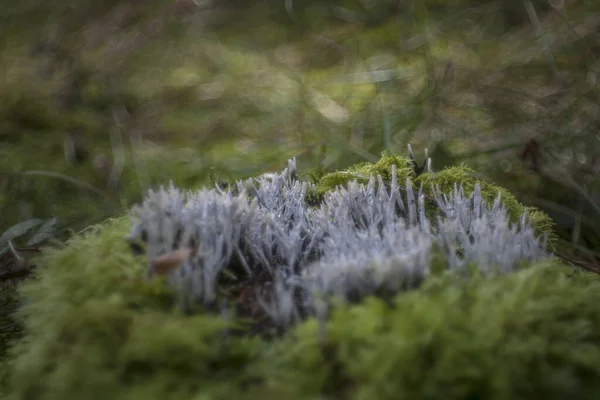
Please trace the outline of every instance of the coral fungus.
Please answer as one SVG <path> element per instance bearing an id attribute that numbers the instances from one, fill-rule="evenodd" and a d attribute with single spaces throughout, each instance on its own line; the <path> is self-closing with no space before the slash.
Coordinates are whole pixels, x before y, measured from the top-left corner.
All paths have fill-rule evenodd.
<path id="1" fill-rule="evenodd" d="M 498 193 L 491 205 L 485 202 L 479 182 L 467 196 L 462 185 L 455 183 L 452 192 L 442 194 L 439 185 L 422 186 L 416 191 L 406 168 L 402 171 L 405 178 L 401 183 L 396 168 L 409 165 L 408 159 L 386 155 L 388 163 L 359 165 L 371 176 L 355 168 L 348 176 L 353 178 L 345 185 L 338 184 L 323 192 L 319 204 L 309 206 L 306 195 L 317 192 L 324 183 L 310 184 L 296 179 L 296 160 L 290 160 L 286 169 L 280 173 L 237 182 L 234 190 L 217 188 L 185 193 L 173 186 L 150 192 L 141 206 L 134 210 L 134 226 L 129 241 L 145 248 L 151 265 L 149 273 L 156 273 L 157 261 L 170 265 L 168 278 L 187 304 L 199 303 L 211 308 L 219 299 L 219 293 L 230 292 L 233 282 L 260 281 L 260 287 L 272 286 L 270 300 L 257 299 L 271 318 L 280 326 L 298 320 L 298 316 L 315 315 L 324 301 L 328 304 L 333 297 L 355 302 L 368 295 L 392 296 L 404 288 L 415 287 L 431 273 L 432 253 L 441 253 L 449 268 L 464 273 L 469 265 L 476 265 L 482 273 L 508 273 L 523 263 L 529 264 L 547 257 L 544 238 L 538 238 L 524 212 L 514 224 Z M 436 177 L 429 167 L 429 175 Z"/>

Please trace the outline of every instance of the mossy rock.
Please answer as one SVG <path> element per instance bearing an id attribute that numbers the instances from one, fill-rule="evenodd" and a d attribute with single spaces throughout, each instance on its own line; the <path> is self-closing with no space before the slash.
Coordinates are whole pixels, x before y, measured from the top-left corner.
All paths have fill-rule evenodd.
<path id="1" fill-rule="evenodd" d="M 600 392 L 600 283 L 597 276 L 574 270 L 553 259 L 528 266 L 506 275 L 481 276 L 476 274 L 465 279 L 448 272 L 434 274 L 418 289 L 398 294 L 391 302 L 371 297 L 360 304 L 335 306 L 324 326 L 309 318 L 275 339 L 244 335 L 244 322 L 230 312 L 185 314 L 180 308 L 177 296 L 162 279 L 146 279 L 147 260 L 132 255 L 125 239 L 131 225 L 127 218 L 110 220 L 71 239 L 65 247 L 45 250 L 34 278 L 21 285 L 24 305 L 18 314 L 26 329 L 23 339 L 12 348 L 6 396 L 11 399 L 116 398 L 120 399 L 281 398 L 391 398 L 496 399 L 544 397 L 552 399 L 573 398 L 595 398 Z M 443 172 L 438 175 L 438 182 L 445 183 Z"/>

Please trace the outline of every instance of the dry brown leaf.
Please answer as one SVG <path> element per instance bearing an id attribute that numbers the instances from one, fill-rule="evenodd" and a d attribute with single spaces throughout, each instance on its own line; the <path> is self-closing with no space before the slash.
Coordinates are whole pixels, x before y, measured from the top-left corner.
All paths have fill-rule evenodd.
<path id="1" fill-rule="evenodd" d="M 194 248 L 181 248 L 160 256 L 152 260 L 151 264 L 153 272 L 158 275 L 163 276 L 167 275 L 170 272 L 180 267 L 183 262 L 188 258 L 194 254 Z"/>

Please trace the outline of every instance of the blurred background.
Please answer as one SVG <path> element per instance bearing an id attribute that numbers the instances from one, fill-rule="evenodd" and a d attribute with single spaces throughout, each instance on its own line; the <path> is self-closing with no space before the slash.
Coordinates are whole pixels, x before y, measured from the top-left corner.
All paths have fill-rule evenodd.
<path id="1" fill-rule="evenodd" d="M 592 0 L 150 0 L 142 2 L 131 0 L 3 0 L 0 10 L 0 228 L 0 255 L 11 260 L 51 237 L 62 240 L 90 225 L 122 213 L 141 199 L 146 190 L 171 181 L 184 188 L 196 188 L 208 183 L 215 170 L 226 181 L 285 168 L 287 159 L 296 156 L 300 173 L 317 169 L 332 170 L 358 162 L 376 160 L 385 149 L 404 154 L 410 143 L 419 159 L 427 147 L 435 170 L 464 162 L 480 175 L 512 190 L 524 204 L 540 207 L 556 221 L 561 255 L 591 270 L 600 264 L 600 110 L 598 81 L 600 77 L 600 2 Z"/>

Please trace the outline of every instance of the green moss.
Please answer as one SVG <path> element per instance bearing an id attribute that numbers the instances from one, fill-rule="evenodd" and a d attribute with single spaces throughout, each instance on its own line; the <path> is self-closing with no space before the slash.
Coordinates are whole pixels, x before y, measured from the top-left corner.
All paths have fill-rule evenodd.
<path id="1" fill-rule="evenodd" d="M 547 235 L 549 248 L 553 250 L 557 237 L 554 231 L 554 223 L 547 214 L 534 207 L 527 207 L 520 203 L 513 194 L 504 188 L 476 177 L 473 170 L 465 166 L 458 166 L 447 168 L 434 174 L 424 173 L 415 178 L 412 162 L 409 158 L 389 153 L 383 153 L 379 161 L 375 163 L 364 163 L 353 166 L 346 170 L 329 173 L 322 176 L 317 183 L 315 192 L 309 194 L 309 201 L 316 204 L 325 193 L 354 180 L 366 184 L 371 176 L 379 173 L 384 181 L 390 181 L 392 174 L 392 166 L 395 166 L 398 183 L 403 188 L 407 178 L 411 178 L 413 182 L 413 187 L 417 189 L 422 185 L 425 195 L 429 197 L 429 216 L 435 215 L 432 197 L 435 187 L 439 187 L 442 193 L 451 193 L 455 185 L 462 185 L 466 195 L 470 195 L 473 191 L 476 184 L 480 184 L 482 197 L 488 204 L 492 204 L 499 193 L 513 223 L 518 222 L 524 212 L 538 235 Z"/>
<path id="2" fill-rule="evenodd" d="M 349 182 L 355 180 L 361 183 L 367 183 L 372 175 L 380 175 L 386 181 L 390 181 L 392 174 L 392 166 L 396 166 L 396 174 L 399 182 L 404 183 L 408 177 L 414 176 L 411 161 L 409 158 L 389 153 L 383 153 L 380 159 L 375 163 L 363 163 L 355 165 L 345 170 L 327 173 L 320 177 L 316 185 L 315 193 L 310 193 L 310 201 L 315 202 L 321 199 L 326 192 L 333 190 L 340 186 L 345 186 Z"/>
<path id="3" fill-rule="evenodd" d="M 25 327 L 25 336 L 10 352 L 8 391 L 11 399 L 118 398 L 122 399 L 273 398 L 301 399 L 306 398 L 438 398 L 453 399 L 480 398 L 493 399 L 545 397 L 550 398 L 594 398 L 600 391 L 600 286 L 598 276 L 572 270 L 553 260 L 528 267 L 506 276 L 471 276 L 466 280 L 437 268 L 421 288 L 397 295 L 392 301 L 370 298 L 361 304 L 335 307 L 324 326 L 310 318 L 275 340 L 244 335 L 243 323 L 234 316 L 230 321 L 209 312 L 190 315 L 181 311 L 176 294 L 167 288 L 165 281 L 145 279 L 146 259 L 132 256 L 124 239 L 130 226 L 127 219 L 113 219 L 70 240 L 64 248 L 46 250 L 38 260 L 36 276 L 21 286 L 25 305 L 16 315 Z M 358 174 L 378 172 L 389 180 L 391 165 L 397 165 L 400 182 L 411 174 L 409 161 L 404 157 L 385 155 L 379 163 L 359 165 L 349 172 Z M 436 182 L 446 191 L 457 176 L 469 193 L 476 181 L 464 167 L 442 171 L 435 180 L 427 173 L 416 179 L 427 187 Z M 507 193 L 502 195 L 513 212 L 530 211 L 530 218 L 545 221 L 536 210 L 526 209 Z M 492 199 L 500 188 L 482 182 L 485 199 Z M 444 263 L 437 253 L 435 265 Z"/>
<path id="4" fill-rule="evenodd" d="M 502 202 L 507 209 L 509 216 L 514 224 L 517 222 L 523 214 L 526 214 L 533 227 L 537 234 L 545 234 L 548 239 L 549 248 L 553 249 L 557 237 L 554 231 L 554 223 L 547 214 L 534 207 L 527 207 L 520 203 L 513 194 L 506 189 L 484 180 L 478 178 L 474 175 L 474 171 L 465 166 L 455 166 L 443 170 L 434 174 L 428 173 L 423 174 L 415 179 L 415 185 L 418 186 L 422 184 L 425 193 L 431 194 L 434 187 L 439 187 L 442 193 L 448 193 L 452 191 L 455 185 L 463 184 L 462 185 L 466 195 L 470 195 L 473 191 L 476 184 L 480 185 L 482 197 L 488 204 L 492 204 L 495 198 L 500 194 Z"/>
<path id="5" fill-rule="evenodd" d="M 186 316 L 178 310 L 176 298 L 161 280 L 145 281 L 143 260 L 132 257 L 123 238 L 126 233 L 127 219 L 111 220 L 101 229 L 96 229 L 72 240 L 65 249 L 47 251 L 39 262 L 42 267 L 35 279 L 23 284 L 22 291 L 28 304 L 19 311 L 19 317 L 24 320 L 27 336 L 12 352 L 16 360 L 11 367 L 15 398 L 76 398 L 85 392 L 87 398 L 119 398 L 123 396 L 167 398 L 184 398 L 199 390 L 209 390 L 216 394 L 224 390 L 230 394 L 252 377 L 252 371 L 248 369 L 260 348 L 256 339 L 246 338 L 230 341 L 222 334 L 228 323 L 218 316 L 206 315 Z"/>
<path id="6" fill-rule="evenodd" d="M 365 304 L 335 310 L 326 328 L 326 341 L 319 344 L 318 325 L 311 320 L 275 346 L 276 350 L 266 361 L 276 374 L 271 377 L 274 387 L 294 387 L 310 397 L 335 386 L 338 394 L 357 399 L 382 398 L 506 399 L 511 398 L 563 398 L 570 395 L 579 398 L 592 398 L 600 394 L 600 383 L 596 380 L 600 373 L 600 335 L 597 330 L 600 325 L 600 310 L 585 297 L 591 295 L 597 298 L 598 279 L 585 274 L 568 275 L 565 270 L 552 263 L 544 263 L 508 276 L 490 279 L 480 278 L 460 282 L 449 274 L 430 280 L 422 289 L 397 296 L 392 308 L 379 299 L 370 299 Z"/>
<path id="7" fill-rule="evenodd" d="M 410 158 L 405 157 L 388 153 L 384 153 L 376 163 L 363 163 L 355 165 L 343 171 L 338 171 L 326 174 L 322 176 L 317 184 L 317 193 L 324 193 L 340 186 L 344 186 L 349 182 L 355 180 L 362 183 L 368 183 L 370 176 L 380 174 L 385 181 L 389 181 L 391 178 L 392 165 L 396 167 L 396 172 L 399 182 L 403 182 L 413 174 Z"/>
<path id="8" fill-rule="evenodd" d="M 66 248 L 50 252 L 38 261 L 43 266 L 35 278 L 22 287 L 28 303 L 19 313 L 27 329 L 26 337 L 13 351 L 11 399 L 115 398 L 139 399 L 246 398 L 492 398 L 528 398 L 532 396 L 592 398 L 600 391 L 600 314 L 600 282 L 596 276 L 573 271 L 552 262 L 542 263 L 507 276 L 462 280 L 448 273 L 430 279 L 421 289 L 398 295 L 391 305 L 381 300 L 369 299 L 363 304 L 336 308 L 325 325 L 323 338 L 316 320 L 307 320 L 280 339 L 270 340 L 227 334 L 225 328 L 234 323 L 210 314 L 187 316 L 178 311 L 174 297 L 161 282 L 143 280 L 143 261 L 130 256 L 122 239 L 127 225 L 125 220 L 112 220 L 102 228 L 72 240 Z"/>

